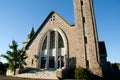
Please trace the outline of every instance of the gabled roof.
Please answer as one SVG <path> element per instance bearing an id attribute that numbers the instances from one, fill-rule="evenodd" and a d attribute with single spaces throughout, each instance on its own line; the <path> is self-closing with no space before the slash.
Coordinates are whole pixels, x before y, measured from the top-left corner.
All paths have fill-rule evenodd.
<path id="1" fill-rule="evenodd" d="M 56 12 L 52 10 L 43 22 L 38 29 L 31 39 L 26 46 L 25 49 L 29 48 L 28 47 L 34 39 L 42 29 L 45 24 L 50 16 L 55 13 L 65 22 L 69 25 L 72 26 L 71 24 L 70 24 L 58 14 Z"/>

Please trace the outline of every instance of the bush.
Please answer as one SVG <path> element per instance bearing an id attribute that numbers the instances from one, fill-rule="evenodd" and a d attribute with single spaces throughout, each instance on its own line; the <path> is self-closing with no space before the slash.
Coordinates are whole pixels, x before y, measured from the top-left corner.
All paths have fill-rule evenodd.
<path id="1" fill-rule="evenodd" d="M 119 64 L 117 63 L 113 63 L 112 66 L 112 71 L 115 72 L 119 72 Z"/>
<path id="2" fill-rule="evenodd" d="M 89 80 L 89 74 L 90 74 L 88 70 L 81 67 L 79 67 L 75 69 L 75 73 L 74 77 L 77 79 L 82 79 Z"/>

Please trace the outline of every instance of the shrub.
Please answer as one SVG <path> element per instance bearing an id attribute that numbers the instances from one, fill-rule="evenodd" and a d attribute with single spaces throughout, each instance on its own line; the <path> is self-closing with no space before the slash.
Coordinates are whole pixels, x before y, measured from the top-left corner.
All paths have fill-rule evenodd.
<path id="1" fill-rule="evenodd" d="M 88 70 L 81 67 L 79 67 L 75 69 L 75 73 L 74 77 L 77 79 L 82 79 L 89 80 L 89 71 Z"/>

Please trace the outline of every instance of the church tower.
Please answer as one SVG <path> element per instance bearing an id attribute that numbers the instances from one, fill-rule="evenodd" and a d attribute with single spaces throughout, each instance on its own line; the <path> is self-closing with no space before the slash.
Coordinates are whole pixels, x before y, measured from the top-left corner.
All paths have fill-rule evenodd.
<path id="1" fill-rule="evenodd" d="M 79 28 L 78 29 L 78 33 L 79 32 L 77 36 L 79 36 L 78 41 L 79 39 L 80 44 L 78 45 L 81 45 L 80 48 L 83 52 L 82 53 L 82 54 L 80 53 L 82 52 L 76 54 L 79 55 L 83 55 L 85 56 L 83 56 L 85 61 L 81 61 L 84 63 L 78 62 L 77 66 L 80 66 L 88 68 L 95 74 L 99 75 L 100 76 L 102 75 L 102 71 L 100 67 L 100 55 L 98 45 L 98 38 L 95 19 L 94 13 L 92 0 L 73 0 L 74 6 L 74 11 L 75 23 L 75 27 Z"/>

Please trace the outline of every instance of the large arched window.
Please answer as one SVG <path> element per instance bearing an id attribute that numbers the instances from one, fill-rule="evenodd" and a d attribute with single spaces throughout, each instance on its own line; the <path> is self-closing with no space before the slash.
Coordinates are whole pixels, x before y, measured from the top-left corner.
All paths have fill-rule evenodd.
<path id="1" fill-rule="evenodd" d="M 59 31 L 55 30 L 51 30 L 49 31 L 45 34 L 44 38 L 41 43 L 41 47 L 42 47 L 40 51 L 40 56 L 39 63 L 40 61 L 39 66 L 40 64 L 39 68 L 41 69 L 45 69 L 54 68 L 54 69 L 61 68 L 65 66 L 65 42 L 63 38 L 63 37 Z"/>

